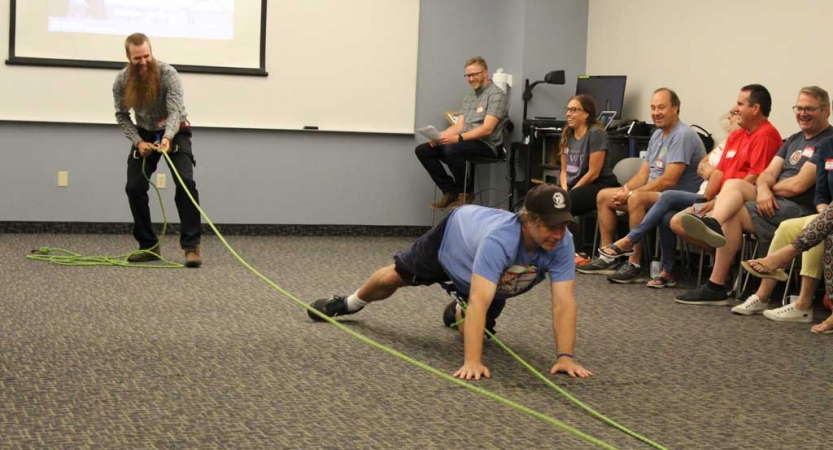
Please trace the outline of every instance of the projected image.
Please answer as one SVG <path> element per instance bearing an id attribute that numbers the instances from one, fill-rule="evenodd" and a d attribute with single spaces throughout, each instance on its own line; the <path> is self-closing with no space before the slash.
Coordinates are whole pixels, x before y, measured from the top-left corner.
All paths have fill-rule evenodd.
<path id="1" fill-rule="evenodd" d="M 49 7 L 48 30 L 52 32 L 63 33 L 108 34 L 123 36 L 139 31 L 153 37 L 162 37 L 219 40 L 234 40 L 234 0 L 50 0 Z"/>

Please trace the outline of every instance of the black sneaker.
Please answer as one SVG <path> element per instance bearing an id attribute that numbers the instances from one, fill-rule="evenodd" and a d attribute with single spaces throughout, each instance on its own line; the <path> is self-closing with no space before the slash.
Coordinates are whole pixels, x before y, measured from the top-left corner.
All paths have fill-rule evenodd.
<path id="1" fill-rule="evenodd" d="M 694 305 L 709 305 L 720 306 L 729 305 L 729 302 L 725 287 L 714 291 L 707 282 L 692 290 L 680 294 L 675 298 L 675 302 L 683 304 Z"/>
<path id="2" fill-rule="evenodd" d="M 581 273 L 588 274 L 613 274 L 620 265 L 623 263 L 614 259 L 609 262 L 598 256 L 589 263 L 577 266 L 576 270 Z"/>
<path id="3" fill-rule="evenodd" d="M 313 301 L 310 305 L 311 307 L 329 317 L 339 316 L 353 314 L 361 310 L 361 308 L 355 311 L 348 311 L 346 301 L 346 297 L 334 296 L 328 299 L 320 299 Z M 321 317 L 311 311 L 308 311 L 308 316 L 315 321 L 325 321 Z"/>
<path id="4" fill-rule="evenodd" d="M 443 315 L 443 322 L 446 327 L 451 328 L 457 328 L 456 323 L 457 323 L 456 314 L 458 303 L 457 301 L 451 301 L 444 310 Z M 461 315 L 465 316 L 464 315 L 461 310 Z"/>
<path id="5" fill-rule="evenodd" d="M 727 243 L 720 224 L 716 219 L 709 217 L 702 217 L 689 213 L 680 216 L 681 225 L 687 234 L 693 238 L 704 242 L 714 248 L 722 247 Z"/>
<path id="6" fill-rule="evenodd" d="M 622 264 L 615 273 L 607 277 L 608 281 L 617 283 L 626 284 L 641 281 L 643 269 L 630 262 L 627 262 Z"/>

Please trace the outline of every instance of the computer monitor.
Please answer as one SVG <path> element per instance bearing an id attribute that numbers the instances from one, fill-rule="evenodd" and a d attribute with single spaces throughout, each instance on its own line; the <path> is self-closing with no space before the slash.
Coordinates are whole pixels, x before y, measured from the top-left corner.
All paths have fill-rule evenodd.
<path id="1" fill-rule="evenodd" d="M 585 94 L 593 98 L 597 107 L 597 111 L 615 111 L 617 117 L 622 118 L 624 97 L 626 81 L 626 76 L 622 75 L 600 75 L 596 76 L 586 75 L 580 75 L 577 80 L 576 95 Z"/>

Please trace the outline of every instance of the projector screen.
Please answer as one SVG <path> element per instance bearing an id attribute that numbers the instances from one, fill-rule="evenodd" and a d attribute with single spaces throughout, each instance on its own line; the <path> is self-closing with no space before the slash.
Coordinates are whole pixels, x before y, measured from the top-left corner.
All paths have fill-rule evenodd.
<path id="1" fill-rule="evenodd" d="M 69 0 L 23 1 L 11 0 L 12 15 L 11 30 L 10 64 L 52 65 L 75 67 L 122 67 L 125 60 L 123 48 L 112 44 L 137 31 L 148 35 L 155 46 L 165 46 L 168 63 L 174 64 L 182 71 L 252 75 L 265 75 L 264 60 L 266 0 Z"/>
<path id="2" fill-rule="evenodd" d="M 414 134 L 420 13 L 420 0 L 268 0 L 268 12 L 264 0 L 97 0 L 0 0 L 0 26 L 9 25 L 7 34 L 0 30 L 0 46 L 14 49 L 0 71 L 0 120 L 69 123 L 115 124 L 112 86 L 118 70 L 128 64 L 124 49 L 124 37 L 135 31 L 146 31 L 150 38 L 154 57 L 180 70 L 188 118 L 194 127 L 293 130 L 316 129 L 320 131 Z M 192 27 L 170 27 L 166 21 L 155 20 L 157 14 L 175 15 L 173 11 L 181 12 L 176 21 L 197 24 Z M 102 24 L 107 5 L 155 5 L 160 8 L 153 14 L 143 7 L 116 7 Z M 231 76 L 216 69 L 255 71 L 266 76 Z M 222 24 L 208 35 L 197 16 Z M 123 27 L 125 16 L 135 17 L 128 25 L 155 27 L 144 30 Z M 21 59 L 56 62 L 47 66 L 23 64 Z M 87 33 L 70 31 L 85 23 Z M 175 31 L 179 37 L 156 36 L 152 33 L 171 34 Z M 233 6 L 233 22 L 229 25 L 229 6 Z M 226 39 L 229 29 L 234 33 L 234 42 Z M 193 71 L 188 67 L 207 67 L 211 70 Z M 64 61 L 81 61 L 85 64 L 59 64 Z M 263 48 L 263 65 L 256 55 Z M 258 42 L 264 29 L 265 44 Z M 96 59 L 101 61 L 101 67 L 90 62 Z"/>

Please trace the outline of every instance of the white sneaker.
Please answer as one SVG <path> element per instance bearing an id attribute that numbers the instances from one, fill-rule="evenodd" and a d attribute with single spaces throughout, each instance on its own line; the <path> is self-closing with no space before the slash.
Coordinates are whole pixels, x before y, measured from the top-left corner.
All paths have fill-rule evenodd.
<path id="1" fill-rule="evenodd" d="M 730 310 L 734 313 L 744 315 L 752 315 L 761 313 L 767 310 L 768 303 L 760 300 L 756 294 L 752 294 L 741 304 L 734 307 Z"/>
<path id="2" fill-rule="evenodd" d="M 807 323 L 812 322 L 812 317 L 813 315 L 812 308 L 808 310 L 801 310 L 796 307 L 794 303 L 778 308 L 764 311 L 762 315 L 771 320 L 785 322 L 802 322 Z"/>

